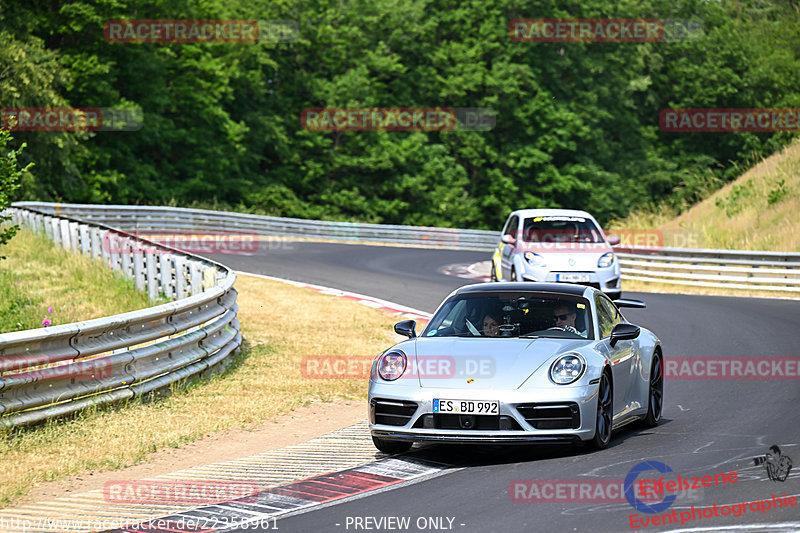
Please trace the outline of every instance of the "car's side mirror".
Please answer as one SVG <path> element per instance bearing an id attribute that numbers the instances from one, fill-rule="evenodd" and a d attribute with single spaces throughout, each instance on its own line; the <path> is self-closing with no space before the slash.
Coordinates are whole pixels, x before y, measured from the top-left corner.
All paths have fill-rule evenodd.
<path id="1" fill-rule="evenodd" d="M 616 246 L 620 244 L 622 242 L 621 241 L 620 237 L 616 235 L 610 234 L 611 235 L 607 235 L 607 239 L 608 243 L 612 246 Z"/>
<path id="2" fill-rule="evenodd" d="M 516 242 L 516 240 L 514 236 L 509 234 L 506 234 L 501 237 L 501 241 L 506 244 L 508 244 L 512 246 L 514 246 Z"/>
<path id="3" fill-rule="evenodd" d="M 646 308 L 646 304 L 644 301 L 631 299 L 617 299 L 613 300 L 614 304 L 619 308 L 625 307 L 632 308 Z"/>
<path id="4" fill-rule="evenodd" d="M 633 324 L 625 323 L 620 323 L 615 325 L 612 331 L 610 341 L 610 346 L 614 346 L 618 341 L 625 340 L 631 340 L 636 338 L 640 335 L 641 328 Z"/>
<path id="5" fill-rule="evenodd" d="M 414 320 L 405 320 L 400 322 L 399 322 L 394 325 L 394 330 L 397 334 L 405 336 L 412 338 L 416 337 L 415 328 L 416 324 Z"/>

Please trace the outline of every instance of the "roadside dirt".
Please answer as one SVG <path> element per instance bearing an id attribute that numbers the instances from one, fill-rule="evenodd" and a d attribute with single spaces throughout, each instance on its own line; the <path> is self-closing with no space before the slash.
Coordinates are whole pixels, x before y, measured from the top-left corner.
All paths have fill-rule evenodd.
<path id="1" fill-rule="evenodd" d="M 330 403 L 316 402 L 307 407 L 299 408 L 279 418 L 248 430 L 236 430 L 209 436 L 183 447 L 162 450 L 148 456 L 146 462 L 120 470 L 89 473 L 79 477 L 72 477 L 64 480 L 39 484 L 15 505 L 51 499 L 103 488 L 105 482 L 123 479 L 143 479 L 193 467 L 249 456 L 303 442 L 366 419 L 366 402 L 350 400 L 338 400 Z"/>

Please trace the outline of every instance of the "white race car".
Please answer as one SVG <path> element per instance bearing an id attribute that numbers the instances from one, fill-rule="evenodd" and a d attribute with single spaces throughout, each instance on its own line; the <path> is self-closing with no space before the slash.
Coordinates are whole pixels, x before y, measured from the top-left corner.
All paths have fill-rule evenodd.
<path id="1" fill-rule="evenodd" d="M 606 236 L 595 219 L 585 211 L 557 209 L 529 209 L 514 211 L 509 215 L 496 250 L 492 258 L 491 281 L 531 281 L 576 283 L 597 288 L 614 299 L 621 298 L 620 266 L 611 246 L 620 243 L 619 237 L 612 235 Z"/>

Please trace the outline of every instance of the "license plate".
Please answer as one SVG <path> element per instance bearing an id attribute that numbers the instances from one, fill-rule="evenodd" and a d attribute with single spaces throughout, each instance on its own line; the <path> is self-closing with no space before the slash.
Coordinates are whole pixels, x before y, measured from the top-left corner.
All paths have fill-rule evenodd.
<path id="1" fill-rule="evenodd" d="M 556 281 L 561 282 L 573 282 L 571 283 L 590 282 L 590 274 L 578 274 L 565 273 L 561 274 L 556 274 Z"/>
<path id="2" fill-rule="evenodd" d="M 446 399 L 433 399 L 433 413 L 450 413 L 472 415 L 499 415 L 499 401 L 454 400 Z"/>

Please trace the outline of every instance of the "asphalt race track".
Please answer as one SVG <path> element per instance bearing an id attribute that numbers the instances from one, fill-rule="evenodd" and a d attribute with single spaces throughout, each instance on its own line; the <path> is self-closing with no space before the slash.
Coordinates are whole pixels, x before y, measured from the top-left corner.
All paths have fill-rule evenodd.
<path id="1" fill-rule="evenodd" d="M 515 480 L 622 480 L 638 463 L 651 460 L 665 463 L 683 478 L 737 471 L 737 482 L 682 492 L 666 513 L 761 500 L 800 494 L 800 383 L 796 380 L 705 380 L 666 380 L 662 423 L 653 430 L 624 428 L 616 432 L 609 449 L 594 453 L 579 447 L 512 447 L 485 449 L 462 446 L 428 446 L 414 449 L 407 455 L 452 466 L 439 475 L 279 519 L 276 524 L 280 532 L 348 531 L 581 532 L 632 532 L 630 515 L 640 518 L 658 516 L 637 511 L 627 502 L 513 502 L 510 497 Z M 220 255 L 210 257 L 236 269 L 324 285 L 370 295 L 431 312 L 450 291 L 472 281 L 440 274 L 445 265 L 487 260 L 486 253 L 324 243 L 296 242 L 262 246 L 254 256 Z M 624 293 L 628 297 L 644 299 L 649 308 L 624 312 L 628 320 L 653 330 L 663 341 L 665 361 L 676 356 L 797 356 L 800 349 L 800 301 L 703 296 Z M 800 501 L 796 507 L 747 510 L 744 514 L 690 520 L 683 524 L 639 526 L 638 531 L 800 531 Z M 795 465 L 785 481 L 771 481 L 764 466 L 753 462 L 776 443 Z"/>

